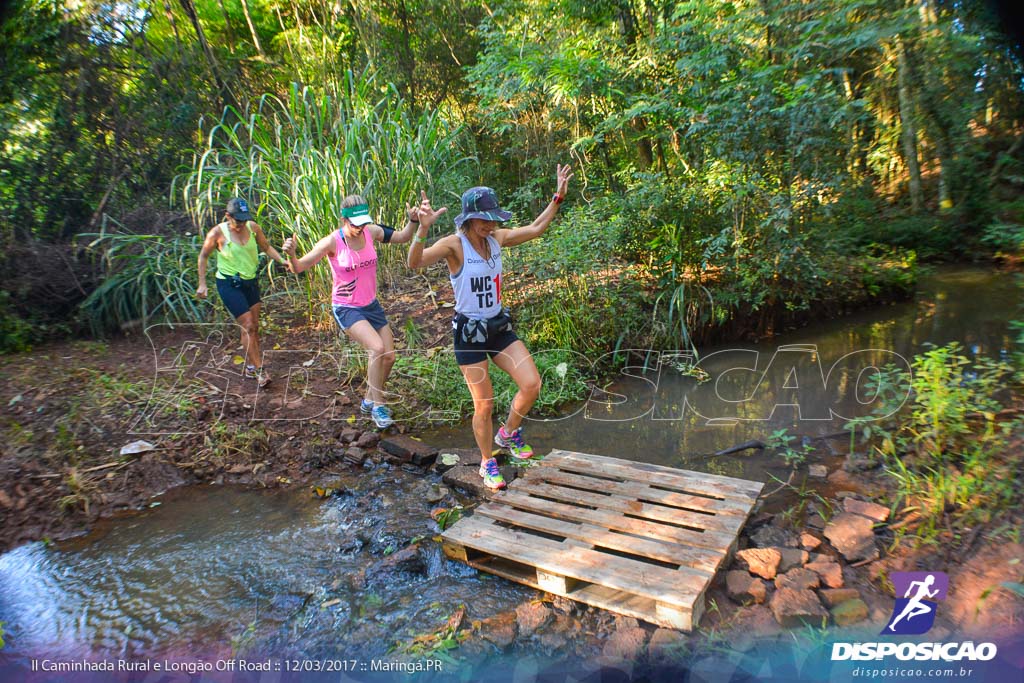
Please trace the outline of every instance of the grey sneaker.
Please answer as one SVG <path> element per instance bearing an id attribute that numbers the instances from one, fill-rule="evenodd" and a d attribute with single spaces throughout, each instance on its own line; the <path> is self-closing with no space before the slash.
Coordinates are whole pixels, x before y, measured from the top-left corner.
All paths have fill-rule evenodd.
<path id="1" fill-rule="evenodd" d="M 386 406 L 380 405 L 372 408 L 370 412 L 372 418 L 377 428 L 384 429 L 394 424 L 391 412 Z"/>

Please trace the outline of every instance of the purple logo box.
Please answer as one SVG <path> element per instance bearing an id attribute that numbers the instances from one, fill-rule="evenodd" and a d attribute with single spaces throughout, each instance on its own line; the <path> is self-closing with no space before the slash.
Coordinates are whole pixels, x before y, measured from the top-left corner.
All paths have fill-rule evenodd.
<path id="1" fill-rule="evenodd" d="M 939 591 L 933 596 L 925 599 L 932 601 L 944 600 L 947 595 L 949 583 L 948 575 L 943 572 L 893 572 L 889 576 L 893 584 L 896 599 L 913 597 L 907 594 L 911 584 L 915 582 L 924 582 L 929 584 L 929 592 Z"/>

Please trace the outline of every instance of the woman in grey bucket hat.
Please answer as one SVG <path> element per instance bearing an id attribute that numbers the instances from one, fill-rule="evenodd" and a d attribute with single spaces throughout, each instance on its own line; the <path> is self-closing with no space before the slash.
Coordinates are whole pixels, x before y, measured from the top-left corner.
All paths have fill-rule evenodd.
<path id="1" fill-rule="evenodd" d="M 481 454 L 480 473 L 486 486 L 493 489 L 505 488 L 505 483 L 491 450 L 491 439 L 508 450 L 514 458 L 525 460 L 533 456 L 532 448 L 525 443 L 520 424 L 540 394 L 541 380 L 530 352 L 512 329 L 511 320 L 501 302 L 502 266 L 502 248 L 515 246 L 542 236 L 558 212 L 573 174 L 570 167 L 558 165 L 556 174 L 557 190 L 549 204 L 531 224 L 517 229 L 500 228 L 500 224 L 509 220 L 512 214 L 501 209 L 494 191 L 487 187 L 474 187 L 462 194 L 462 212 L 453 219 L 458 229 L 456 234 L 443 237 L 429 247 L 424 248 L 429 228 L 446 209 L 433 210 L 424 193 L 419 209 L 420 223 L 408 253 L 408 265 L 416 270 L 444 260 L 448 266 L 456 300 L 453 324 L 455 355 L 474 402 L 473 432 Z M 493 388 L 488 373 L 489 359 L 512 377 L 518 388 L 506 421 L 495 435 L 491 420 L 493 409 Z"/>

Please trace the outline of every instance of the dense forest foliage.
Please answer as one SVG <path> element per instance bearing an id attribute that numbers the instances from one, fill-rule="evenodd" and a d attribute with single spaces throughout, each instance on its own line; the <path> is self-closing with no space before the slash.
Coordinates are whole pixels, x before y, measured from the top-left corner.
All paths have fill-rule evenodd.
<path id="1" fill-rule="evenodd" d="M 1020 50 L 985 3 L 936 0 L 590 0 L 500 0 L 482 5 L 455 0 L 162 0 L 14 0 L 0 27 L 0 218 L 3 240 L 0 334 L 8 351 L 47 336 L 89 328 L 99 333 L 158 316 L 190 320 L 210 314 L 194 300 L 196 236 L 214 222 L 229 195 L 248 196 L 273 243 L 295 232 L 304 248 L 335 226 L 344 194 L 365 193 L 384 222 L 399 222 L 404 204 L 424 187 L 437 204 L 456 208 L 460 192 L 474 183 L 492 185 L 520 221 L 528 221 L 551 197 L 556 163 L 572 162 L 578 177 L 558 225 L 543 242 L 522 249 L 513 265 L 523 274 L 510 291 L 537 342 L 596 353 L 635 342 L 686 345 L 713 335 L 764 334 L 804 313 L 840 310 L 849 304 L 908 291 L 916 259 L 1020 255 L 1024 239 L 1022 142 L 1024 73 Z M 314 273 L 305 294 L 310 302 L 323 298 L 326 273 Z M 404 274 L 399 254 L 384 264 L 388 282 Z M 275 287 L 295 281 L 275 276 Z"/>

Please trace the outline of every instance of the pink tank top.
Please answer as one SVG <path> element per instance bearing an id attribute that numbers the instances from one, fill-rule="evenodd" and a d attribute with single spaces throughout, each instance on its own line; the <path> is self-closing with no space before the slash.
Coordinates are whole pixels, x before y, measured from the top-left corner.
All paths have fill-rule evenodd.
<path id="1" fill-rule="evenodd" d="M 332 304 L 350 307 L 361 307 L 372 303 L 376 297 L 377 258 L 372 235 L 369 230 L 364 230 L 363 235 L 365 242 L 364 247 L 358 251 L 350 249 L 345 240 L 340 228 L 336 234 L 336 253 L 328 256 L 332 271 L 333 281 Z"/>

